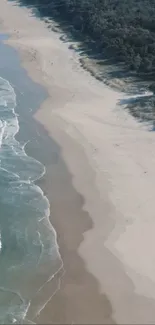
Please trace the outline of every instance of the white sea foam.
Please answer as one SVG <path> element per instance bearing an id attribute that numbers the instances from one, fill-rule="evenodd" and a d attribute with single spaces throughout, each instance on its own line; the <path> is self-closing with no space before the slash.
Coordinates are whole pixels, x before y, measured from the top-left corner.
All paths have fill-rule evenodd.
<path id="1" fill-rule="evenodd" d="M 0 119 L 0 148 L 2 144 L 2 143 L 5 130 L 6 126 L 6 122 L 4 121 L 3 123 Z"/>
<path id="2" fill-rule="evenodd" d="M 2 243 L 1 236 L 1 232 L 0 235 L 0 253 L 2 249 Z"/>
<path id="3" fill-rule="evenodd" d="M 3 98 L 0 98 L 0 106 L 6 107 L 7 105 L 6 99 L 5 101 Z"/>
<path id="4" fill-rule="evenodd" d="M 3 176 L 0 182 L 10 180 L 11 184 L 15 186 L 15 194 L 19 190 L 20 195 L 24 195 L 24 185 L 27 192 L 31 188 L 33 194 L 34 192 L 38 193 L 38 198 L 39 202 L 43 201 L 44 210 L 43 215 L 39 220 L 37 218 L 36 223 L 38 222 L 38 230 L 36 230 L 37 238 L 31 243 L 41 248 L 38 263 L 38 267 L 44 253 L 47 254 L 47 244 L 44 245 L 44 236 L 47 231 L 52 231 L 52 235 L 48 237 L 55 238 L 51 240 L 52 248 L 49 247 L 49 254 L 47 257 L 53 259 L 52 255 L 53 249 L 57 251 L 57 256 L 61 262 L 61 268 L 64 266 L 60 256 L 56 233 L 49 219 L 50 213 L 50 205 L 48 200 L 41 188 L 33 183 L 42 177 L 46 171 L 45 167 L 39 162 L 32 158 L 28 157 L 25 151 L 28 141 L 22 146 L 15 138 L 15 137 L 19 130 L 18 114 L 15 113 L 16 101 L 16 95 L 14 89 L 8 81 L 0 77 L 0 147 L 0 170 Z M 8 160 L 8 164 L 7 168 L 3 162 L 2 150 L 4 144 L 6 150 L 10 150 L 16 158 L 22 158 L 21 162 L 25 163 L 28 162 L 29 168 L 32 164 L 32 172 L 30 175 L 26 174 L 26 164 L 25 169 L 21 174 L 15 167 L 17 166 L 11 166 Z M 21 319 L 25 319 L 30 305 L 30 300 L 27 304 L 19 292 L 20 288 L 19 287 L 16 293 L 21 298 L 22 304 L 22 311 L 19 307 L 19 314 L 17 311 L 17 315 L 13 312 L 9 311 L 12 315 L 12 323 L 17 323 Z M 24 263 L 18 265 L 18 267 L 12 265 L 8 267 L 9 272 L 18 270 L 20 266 L 24 267 Z M 51 274 L 51 276 L 44 282 L 38 290 L 41 290 L 47 282 L 52 280 L 55 274 Z M 25 237 L 27 242 L 29 242 L 29 235 L 26 227 L 25 232 Z M 0 289 L 12 293 L 12 289 L 0 287 Z M 0 236 L 0 250 L 2 249 L 3 241 Z M 16 232 L 16 239 L 18 239 L 16 225 L 14 225 L 14 232 Z M 33 170 L 36 164 L 36 174 L 33 175 Z M 45 232 L 42 235 L 42 225 Z M 5 201 L 7 204 L 7 196 Z M 21 236 L 19 236 L 20 241 Z"/>

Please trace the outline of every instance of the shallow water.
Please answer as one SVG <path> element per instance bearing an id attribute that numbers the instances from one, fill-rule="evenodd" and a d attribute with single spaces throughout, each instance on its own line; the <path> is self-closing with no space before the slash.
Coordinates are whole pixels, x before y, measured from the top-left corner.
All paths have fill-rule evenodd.
<path id="1" fill-rule="evenodd" d="M 31 141 L 31 133 L 24 123 L 23 107 L 26 105 L 24 92 L 29 95 L 27 102 L 27 113 L 33 111 L 35 98 L 30 99 L 33 92 L 33 87 L 29 93 L 29 79 L 23 71 L 20 74 L 20 67 L 14 51 L 2 43 L 0 43 L 0 52 L 1 56 L 0 69 L 0 323 L 18 323 L 29 322 L 25 319 L 32 301 L 37 300 L 39 305 L 35 307 L 35 312 L 33 318 L 42 307 L 42 301 L 38 297 L 43 289 L 47 282 L 52 280 L 52 276 L 61 266 L 61 260 L 56 241 L 56 234 L 49 220 L 50 209 L 49 202 L 39 186 L 35 185 L 35 181 L 41 178 L 46 171 L 44 165 L 26 154 L 25 147 L 27 141 Z M 22 141 L 17 141 L 16 137 L 17 133 L 22 134 L 23 129 Z M 34 93 L 37 94 L 37 85 L 34 84 Z M 36 103 L 39 104 L 37 97 Z M 46 300 L 44 296 L 44 305 Z"/>

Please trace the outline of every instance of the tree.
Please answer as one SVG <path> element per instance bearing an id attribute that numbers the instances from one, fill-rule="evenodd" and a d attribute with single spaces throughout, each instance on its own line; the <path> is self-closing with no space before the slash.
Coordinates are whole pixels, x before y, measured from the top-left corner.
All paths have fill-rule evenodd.
<path id="1" fill-rule="evenodd" d="M 146 74 L 155 73 L 155 0 L 73 0 L 19 0 L 19 1 L 37 6 L 42 15 L 48 15 L 65 19 L 70 24 L 76 29 L 91 39 L 96 45 L 96 47 L 100 53 L 117 60 L 124 62 L 128 69 L 134 69 L 139 75 L 139 71 L 144 72 Z"/>

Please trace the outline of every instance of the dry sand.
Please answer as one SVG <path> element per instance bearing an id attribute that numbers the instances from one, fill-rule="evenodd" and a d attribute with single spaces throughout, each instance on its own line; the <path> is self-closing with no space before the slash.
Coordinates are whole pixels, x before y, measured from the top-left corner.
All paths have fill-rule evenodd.
<path id="1" fill-rule="evenodd" d="M 149 132 L 148 127 L 140 124 L 135 120 L 120 106 L 120 102 L 128 97 L 113 90 L 96 80 L 80 67 L 78 54 L 68 48 L 70 44 L 62 41 L 59 34 L 48 29 L 46 24 L 34 16 L 28 9 L 15 6 L 15 2 L 0 1 L 0 18 L 4 30 L 12 36 L 8 43 L 20 51 L 23 65 L 33 79 L 46 87 L 49 93 L 49 98 L 38 111 L 35 118 L 40 121 L 61 147 L 61 153 L 66 165 L 66 173 L 61 174 L 61 165 L 50 171 L 53 176 L 55 193 L 53 198 L 50 190 L 53 183 L 49 177 L 45 181 L 45 186 L 52 203 L 52 221 L 57 231 L 60 248 L 66 270 L 60 289 L 44 310 L 40 319 L 45 321 L 76 323 L 110 323 L 114 321 L 122 324 L 137 323 L 155 323 L 155 211 L 154 207 L 155 169 L 155 136 L 153 132 Z M 72 178 L 72 185 L 69 180 L 69 173 Z"/>

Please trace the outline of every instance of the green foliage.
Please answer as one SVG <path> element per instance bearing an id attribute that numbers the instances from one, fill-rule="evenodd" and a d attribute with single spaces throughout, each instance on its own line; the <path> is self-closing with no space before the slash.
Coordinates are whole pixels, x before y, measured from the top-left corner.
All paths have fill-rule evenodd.
<path id="1" fill-rule="evenodd" d="M 98 51 L 110 57 L 125 63 L 125 64 L 128 69 L 135 70 L 138 74 L 155 75 L 155 0 L 25 0 L 25 2 L 37 5 L 41 13 L 53 16 L 56 14 L 64 18 L 83 34 L 88 36 L 95 41 L 96 47 Z"/>

